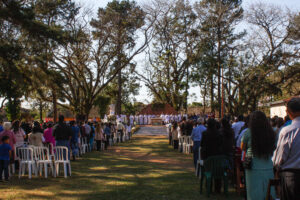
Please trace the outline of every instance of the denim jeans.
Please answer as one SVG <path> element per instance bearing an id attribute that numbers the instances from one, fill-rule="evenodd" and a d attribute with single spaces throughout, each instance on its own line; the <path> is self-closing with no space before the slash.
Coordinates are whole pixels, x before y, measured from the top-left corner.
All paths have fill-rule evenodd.
<path id="1" fill-rule="evenodd" d="M 8 180 L 9 174 L 8 166 L 9 166 L 10 161 L 8 160 L 0 160 L 0 180 L 2 180 L 2 175 L 4 170 L 5 181 L 6 180 Z"/>
<path id="2" fill-rule="evenodd" d="M 200 145 L 201 142 L 199 141 L 194 141 L 193 150 L 194 163 L 195 169 L 197 164 L 199 153 L 198 155 L 199 151 L 198 153 Z"/>

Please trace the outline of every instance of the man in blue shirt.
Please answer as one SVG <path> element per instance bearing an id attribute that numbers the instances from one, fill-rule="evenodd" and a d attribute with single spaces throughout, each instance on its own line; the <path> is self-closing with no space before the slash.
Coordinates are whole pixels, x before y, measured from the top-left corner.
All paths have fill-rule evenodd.
<path id="1" fill-rule="evenodd" d="M 5 180 L 6 181 L 8 181 L 9 173 L 8 168 L 10 161 L 11 148 L 9 144 L 9 137 L 7 136 L 3 136 L 2 139 L 2 144 L 0 146 L 0 181 L 2 181 L 2 175 L 4 170 Z"/>
<path id="2" fill-rule="evenodd" d="M 202 134 L 206 129 L 206 127 L 202 124 L 204 124 L 204 120 L 205 119 L 201 118 L 199 120 L 198 118 L 197 125 L 198 123 L 197 127 L 194 128 L 192 132 L 191 138 L 193 141 L 194 142 L 193 147 L 194 161 L 194 165 L 196 169 L 196 166 L 198 158 L 198 153 L 200 145 L 202 138 Z"/>
<path id="3" fill-rule="evenodd" d="M 105 140 L 105 150 L 106 150 L 109 144 L 109 141 L 111 133 L 111 128 L 110 130 L 111 124 L 109 123 L 108 125 L 106 122 L 104 130 Z"/>
<path id="4" fill-rule="evenodd" d="M 2 124 L 4 122 L 0 121 L 0 133 L 4 130 Z"/>

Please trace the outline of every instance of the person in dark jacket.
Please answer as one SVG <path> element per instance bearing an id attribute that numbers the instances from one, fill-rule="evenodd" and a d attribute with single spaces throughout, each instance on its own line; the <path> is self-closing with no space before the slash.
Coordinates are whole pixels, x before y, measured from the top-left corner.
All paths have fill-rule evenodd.
<path id="1" fill-rule="evenodd" d="M 56 142 L 56 146 L 63 146 L 67 147 L 69 152 L 68 154 L 69 160 L 70 158 L 70 141 L 72 137 L 73 133 L 71 127 L 64 123 L 64 117 L 65 116 L 61 115 L 59 117 L 59 122 L 58 124 L 54 126 L 53 131 L 53 135 L 55 138 Z"/>
<path id="2" fill-rule="evenodd" d="M 217 128 L 217 124 L 215 120 L 216 119 L 210 118 L 207 122 L 207 130 L 203 132 L 201 143 L 201 157 L 204 161 L 204 163 L 206 159 L 212 156 L 223 155 L 222 148 L 222 137 L 218 129 Z M 219 193 L 221 190 L 221 180 L 219 179 L 215 179 L 215 190 Z"/>
<path id="3" fill-rule="evenodd" d="M 211 156 L 221 155 L 222 153 L 222 138 L 220 134 L 220 133 L 216 127 L 216 123 L 215 119 L 211 118 L 207 121 L 207 130 L 203 132 L 203 134 L 201 144 L 201 158 L 204 160 Z"/>
<path id="4" fill-rule="evenodd" d="M 234 132 L 229 122 L 226 118 L 223 118 L 221 122 L 221 126 L 220 133 L 222 137 L 222 151 L 223 155 L 230 156 L 228 157 L 233 157 L 234 151 Z"/>

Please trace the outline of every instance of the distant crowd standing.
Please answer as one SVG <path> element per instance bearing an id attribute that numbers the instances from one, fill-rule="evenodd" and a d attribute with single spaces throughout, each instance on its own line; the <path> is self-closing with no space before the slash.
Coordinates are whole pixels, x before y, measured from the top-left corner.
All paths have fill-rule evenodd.
<path id="1" fill-rule="evenodd" d="M 132 115 L 128 116 L 124 115 L 118 115 L 116 116 L 117 120 L 123 123 L 128 124 L 128 122 L 131 126 L 136 125 L 151 125 L 151 119 L 156 118 L 161 118 L 163 122 L 163 123 L 167 124 L 171 122 L 179 122 L 181 121 L 183 117 L 187 117 L 187 115 L 177 114 L 170 114 L 152 115 L 146 115 L 139 114 L 141 115 Z M 103 118 L 106 120 L 109 118 L 106 116 Z"/>
<path id="2" fill-rule="evenodd" d="M 21 122 L 17 120 L 13 122 L 8 122 L 0 123 L 0 181 L 3 180 L 2 175 L 4 171 L 4 180 L 9 181 L 8 169 L 9 165 L 14 163 L 17 169 L 18 167 L 18 161 L 15 160 L 15 156 L 18 151 L 18 148 L 31 146 L 36 147 L 46 147 L 53 148 L 56 146 L 64 146 L 68 148 L 69 155 L 68 158 L 71 154 L 74 161 L 77 156 L 81 155 L 82 148 L 80 148 L 83 143 L 87 144 L 91 152 L 94 148 L 98 151 L 105 149 L 114 142 L 123 142 L 125 138 L 130 139 L 131 135 L 132 127 L 129 123 L 125 124 L 120 121 L 103 123 L 99 122 L 77 122 L 73 121 L 69 122 L 64 122 L 64 116 L 60 115 L 58 124 L 53 124 L 53 122 L 43 123 L 41 124 L 36 121 L 31 123 L 27 122 Z"/>
<path id="3" fill-rule="evenodd" d="M 205 161 L 211 157 L 221 155 L 227 157 L 227 163 L 230 163 L 227 171 L 232 171 L 236 168 L 243 168 L 245 172 L 246 199 L 251 200 L 262 200 L 266 198 L 269 181 L 275 178 L 280 179 L 280 190 L 276 190 L 273 186 L 269 192 L 274 199 L 279 195 L 281 200 L 300 200 L 300 98 L 296 97 L 291 99 L 287 104 L 287 115 L 285 119 L 278 117 L 270 119 L 261 111 L 256 111 L 245 117 L 241 115 L 232 122 L 229 116 L 217 121 L 213 116 L 197 115 L 185 117 L 179 122 L 171 120 L 166 126 L 169 132 L 169 143 L 174 145 L 174 149 L 178 149 L 179 138 L 183 136 L 190 136 L 193 142 L 194 164 L 196 168 L 198 158 L 198 151 L 200 146 L 201 160 Z M 218 179 L 215 182 L 215 191 L 220 192 L 220 185 Z M 241 164 L 235 167 L 235 163 Z"/>

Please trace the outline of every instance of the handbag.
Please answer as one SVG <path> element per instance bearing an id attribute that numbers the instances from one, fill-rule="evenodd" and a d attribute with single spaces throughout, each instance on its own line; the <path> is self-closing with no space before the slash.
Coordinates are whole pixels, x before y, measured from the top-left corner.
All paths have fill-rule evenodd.
<path id="1" fill-rule="evenodd" d="M 247 169 L 251 169 L 252 167 L 252 157 L 248 157 L 250 156 L 246 157 L 245 158 L 245 159 L 243 163 L 244 168 Z"/>

